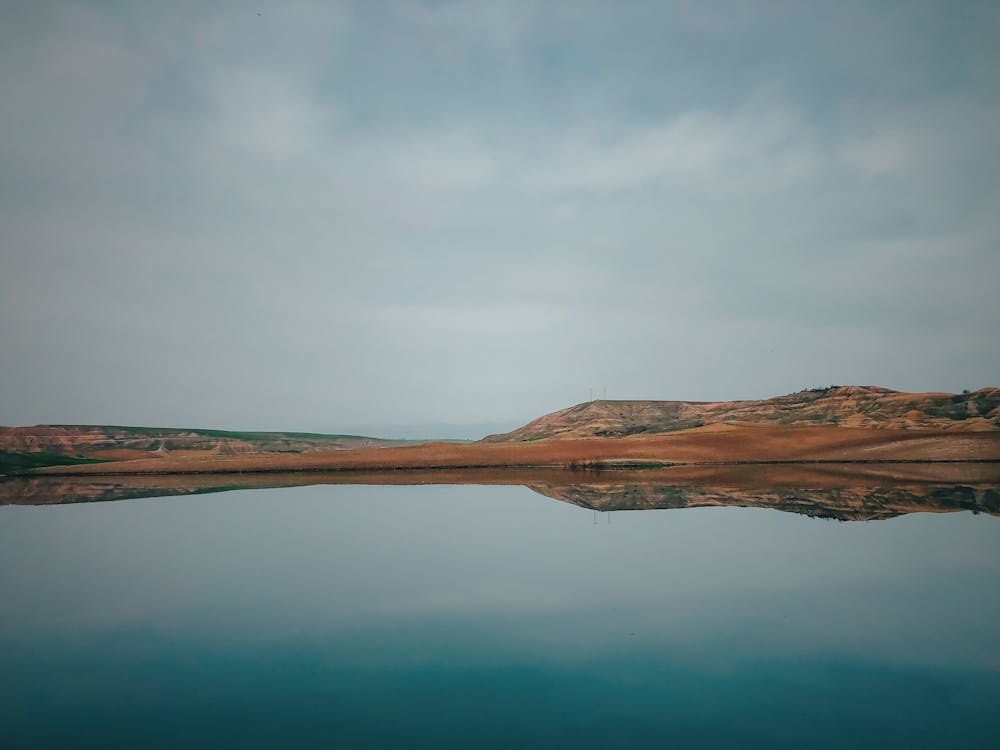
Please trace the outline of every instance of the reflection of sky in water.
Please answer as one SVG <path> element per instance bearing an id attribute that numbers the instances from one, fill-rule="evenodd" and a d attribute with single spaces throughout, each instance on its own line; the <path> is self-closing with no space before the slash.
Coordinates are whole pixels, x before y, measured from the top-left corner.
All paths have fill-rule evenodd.
<path id="1" fill-rule="evenodd" d="M 63 746 L 74 736 L 112 742 L 155 733 L 167 746 L 201 736 L 248 746 L 293 740 L 303 746 L 338 737 L 348 745 L 479 746 L 536 740 L 599 747 L 730 742 L 739 735 L 767 746 L 840 746 L 847 742 L 887 746 L 986 746 L 993 720 L 985 709 L 1000 699 L 1000 519 L 958 513 L 845 524 L 765 510 L 725 508 L 614 513 L 609 517 L 550 501 L 519 487 L 314 487 L 61 507 L 0 508 L 0 697 L 11 712 L 7 732 Z"/>

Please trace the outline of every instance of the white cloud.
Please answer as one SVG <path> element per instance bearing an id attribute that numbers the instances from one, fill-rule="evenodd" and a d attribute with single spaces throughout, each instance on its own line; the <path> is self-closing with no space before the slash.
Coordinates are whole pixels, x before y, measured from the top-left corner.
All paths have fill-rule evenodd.
<path id="1" fill-rule="evenodd" d="M 581 190 L 607 193 L 637 188 L 669 187 L 716 195 L 752 192 L 773 192 L 786 189 L 816 173 L 827 158 L 816 134 L 793 109 L 780 105 L 759 106 L 753 105 L 731 113 L 688 111 L 657 124 L 640 127 L 623 125 L 604 129 L 605 133 L 573 132 L 564 137 L 549 159 L 543 159 L 527 171 L 522 182 L 529 189 L 545 191 Z"/>
<path id="2" fill-rule="evenodd" d="M 534 3 L 521 0 L 506 0 L 502 2 L 457 2 L 429 3 L 418 0 L 404 0 L 396 5 L 401 16 L 414 24 L 442 35 L 448 41 L 460 36 L 464 41 L 479 44 L 485 43 L 502 48 L 508 48 L 515 44 L 526 28 L 533 10 Z"/>
<path id="3" fill-rule="evenodd" d="M 517 303 L 487 306 L 438 306 L 430 305 L 408 306 L 388 306 L 374 310 L 371 314 L 372 319 L 395 328 L 414 328 L 433 333 L 476 335 L 509 335 L 526 334 L 563 325 L 568 319 L 568 310 L 556 305 L 540 303 Z"/>
<path id="4" fill-rule="evenodd" d="M 883 54 L 898 68 L 887 77 L 861 59 L 848 75 L 840 66 L 872 14 L 845 10 L 851 29 L 826 37 L 804 13 L 775 24 L 776 12 L 714 12 L 648 4 L 515 6 L 508 3 L 316 4 L 104 5 L 56 2 L 0 4 L 0 159 L 0 223 L 4 228 L 0 331 L 9 371 L 0 387 L 15 421 L 123 419 L 161 424 L 186 407 L 217 423 L 284 418 L 284 408 L 256 395 L 245 401 L 253 416 L 198 395 L 201 375 L 191 371 L 189 403 L 144 400 L 173 387 L 157 362 L 215 361 L 221 341 L 264 393 L 354 421 L 405 420 L 414 400 L 392 396 L 396 374 L 414 366 L 440 388 L 419 407 L 448 420 L 488 407 L 491 418 L 540 406 L 523 400 L 540 387 L 557 407 L 568 385 L 605 379 L 621 395 L 758 396 L 849 376 L 820 373 L 852 362 L 850 333 L 822 360 L 824 330 L 846 322 L 863 331 L 871 367 L 864 381 L 927 388 L 933 371 L 962 388 L 997 372 L 995 293 L 998 263 L 996 90 L 961 72 L 997 56 L 994 44 L 967 58 L 967 46 L 931 41 L 920 26 L 898 29 L 901 42 Z M 482 362 L 512 395 L 483 407 Z M 364 397 L 336 400 L 325 381 L 329 372 L 352 381 Z M 85 340 L 89 348 L 72 378 L 65 378 L 65 348 Z M 931 326 L 968 356 L 945 361 Z M 940 39 L 956 40 L 970 22 L 956 18 Z M 106 359 L 127 356 L 128 371 L 106 367 Z M 177 340 L 161 338 L 165 321 Z"/>
<path id="5" fill-rule="evenodd" d="M 303 156 L 316 148 L 323 138 L 324 130 L 331 125 L 332 118 L 300 83 L 281 75 L 265 72 L 239 72 L 212 76 L 206 84 L 216 108 L 211 122 L 210 131 L 214 140 L 239 148 L 253 157 L 275 161 L 284 161 Z"/>
<path id="6" fill-rule="evenodd" d="M 873 133 L 867 137 L 856 137 L 849 140 L 842 149 L 842 157 L 847 164 L 866 176 L 877 177 L 905 173 L 912 165 L 917 156 L 917 148 L 916 139 L 913 133 L 902 129 L 894 129 Z"/>
<path id="7" fill-rule="evenodd" d="M 404 136 L 400 139 L 387 134 L 373 139 L 365 139 L 366 151 L 370 157 L 369 166 L 374 166 L 390 179 L 415 188 L 450 191 L 474 191 L 488 186 L 497 176 L 498 166 L 495 156 L 481 141 L 469 133 L 455 132 Z"/>

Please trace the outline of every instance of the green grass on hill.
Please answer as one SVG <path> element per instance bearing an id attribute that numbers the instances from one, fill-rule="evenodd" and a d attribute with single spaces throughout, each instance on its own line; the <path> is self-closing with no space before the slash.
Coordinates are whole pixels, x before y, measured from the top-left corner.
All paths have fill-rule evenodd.
<path id="1" fill-rule="evenodd" d="M 102 463 L 105 461 L 97 459 L 89 459 L 42 452 L 32 453 L 22 453 L 6 451 L 0 451 L 0 474 L 8 474 L 35 468 L 50 466 L 58 466 L 79 464 Z"/>
<path id="2" fill-rule="evenodd" d="M 297 432 L 242 432 L 206 429 L 192 429 L 183 431 L 210 437 L 229 438 L 251 441 L 255 441 L 285 438 L 298 439 L 333 440 L 369 440 L 384 441 L 388 439 L 353 435 Z"/>
<path id="3" fill-rule="evenodd" d="M 235 439 L 249 441 L 259 441 L 285 438 L 290 439 L 338 440 L 350 439 L 355 440 L 369 440 L 386 441 L 390 439 L 355 435 L 273 431 L 234 431 L 198 428 L 180 428 L 150 427 L 115 425 L 93 425 L 101 429 L 116 430 L 144 436 L 157 437 L 172 437 L 180 433 L 187 434 L 194 434 L 210 437 Z M 89 425 L 51 425 L 55 427 L 89 427 Z"/>

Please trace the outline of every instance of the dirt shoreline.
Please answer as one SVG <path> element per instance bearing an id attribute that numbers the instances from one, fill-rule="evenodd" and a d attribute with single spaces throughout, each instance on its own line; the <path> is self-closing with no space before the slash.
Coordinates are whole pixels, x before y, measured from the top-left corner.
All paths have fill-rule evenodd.
<path id="1" fill-rule="evenodd" d="M 311 472 L 545 468 L 582 469 L 651 468 L 679 465 L 859 464 L 1000 462 L 1000 432 L 957 432 L 823 427 L 715 426 L 664 434 L 609 438 L 580 438 L 508 443 L 428 443 L 412 446 L 288 453 L 216 454 L 182 455 L 167 453 L 156 457 L 85 465 L 47 467 L 31 471 L 32 475 L 82 475 Z"/>
<path id="2" fill-rule="evenodd" d="M 48 476 L 158 476 L 212 474 L 317 474 L 321 473 L 368 474 L 380 472 L 407 472 L 469 470 L 491 470 L 548 469 L 598 473 L 605 472 L 654 470 L 681 466 L 690 467 L 754 466 L 895 465 L 924 464 L 1000 464 L 1000 459 L 863 459 L 855 460 L 818 459 L 812 460 L 711 461 L 678 463 L 662 462 L 588 462 L 585 466 L 575 467 L 552 463 L 546 464 L 455 464 L 416 466 L 364 466 L 300 468 L 292 469 L 273 467 L 235 469 L 231 468 L 166 469 L 137 471 L 124 467 L 113 470 L 72 471 L 57 467 L 8 475 L 13 477 Z"/>

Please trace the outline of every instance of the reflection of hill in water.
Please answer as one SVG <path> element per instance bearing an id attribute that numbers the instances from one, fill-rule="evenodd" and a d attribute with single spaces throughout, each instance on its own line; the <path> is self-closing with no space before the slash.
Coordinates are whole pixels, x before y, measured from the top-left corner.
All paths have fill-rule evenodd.
<path id="1" fill-rule="evenodd" d="M 112 501 L 133 499 L 195 495 L 246 489 L 262 489 L 327 483 L 317 475 L 304 472 L 296 474 L 184 474 L 150 475 L 109 475 L 14 477 L 0 480 L 0 505 L 53 505 Z"/>
<path id="2" fill-rule="evenodd" d="M 190 495 L 225 491 L 325 484 L 443 485 L 456 484 L 523 485 L 544 496 L 597 511 L 665 509 L 718 506 L 759 507 L 840 520 L 876 520 L 917 512 L 948 512 L 966 510 L 1000 516 L 1000 464 L 958 464 L 862 466 L 835 465 L 813 466 L 683 466 L 660 470 L 585 472 L 558 470 L 449 470 L 321 473 L 193 474 L 158 475 L 11 477 L 0 480 L 0 505 L 45 505 Z"/>
<path id="3" fill-rule="evenodd" d="M 603 511 L 638 510 L 723 506 L 768 508 L 816 517 L 848 521 L 884 519 L 915 512 L 947 512 L 965 510 L 1000 515 L 1000 491 L 994 488 L 977 488 L 965 486 L 930 486 L 877 488 L 765 489 L 757 488 L 751 489 L 691 486 L 669 486 L 626 484 L 580 484 L 576 485 L 533 485 L 531 489 L 545 496 L 583 507 Z"/>

